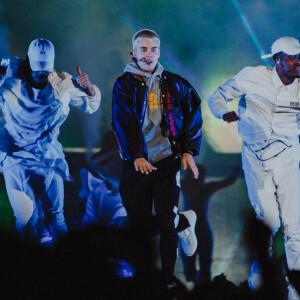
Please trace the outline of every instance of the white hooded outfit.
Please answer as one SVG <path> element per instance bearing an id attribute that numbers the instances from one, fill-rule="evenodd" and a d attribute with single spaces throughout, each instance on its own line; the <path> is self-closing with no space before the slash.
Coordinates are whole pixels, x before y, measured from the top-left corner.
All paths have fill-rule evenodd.
<path id="1" fill-rule="evenodd" d="M 242 160 L 249 197 L 254 208 L 258 219 L 264 222 L 275 234 L 279 227 L 281 221 L 284 229 L 286 257 L 289 269 L 300 270 L 300 176 L 299 167 L 300 149 L 299 145 L 300 123 L 300 83 L 298 78 L 290 85 L 284 85 L 279 77 L 275 68 L 259 66 L 257 67 L 247 67 L 217 89 L 207 100 L 211 112 L 218 118 L 222 119 L 224 114 L 230 112 L 226 102 L 239 98 L 238 114 L 241 119 L 237 121 L 239 133 L 243 139 L 242 152 Z"/>
<path id="2" fill-rule="evenodd" d="M 99 89 L 94 85 L 96 93 L 95 97 L 89 97 L 80 87 L 72 76 L 64 72 L 59 74 L 54 71 L 48 76 L 48 85 L 42 90 L 33 88 L 28 81 L 26 75 L 26 61 L 16 57 L 5 57 L 0 64 L 6 68 L 6 73 L 0 81 L 0 104 L 3 114 L 4 123 L 0 130 L 0 171 L 4 174 L 7 191 L 16 219 L 17 229 L 23 234 L 28 234 L 33 238 L 38 238 L 45 227 L 41 222 L 40 209 L 41 205 L 45 216 L 45 223 L 54 239 L 57 233 L 67 231 L 63 214 L 63 180 L 68 174 L 68 167 L 64 157 L 62 145 L 57 141 L 60 127 L 66 119 L 70 109 L 70 105 L 78 108 L 88 113 L 92 113 L 98 109 L 101 97 Z"/>

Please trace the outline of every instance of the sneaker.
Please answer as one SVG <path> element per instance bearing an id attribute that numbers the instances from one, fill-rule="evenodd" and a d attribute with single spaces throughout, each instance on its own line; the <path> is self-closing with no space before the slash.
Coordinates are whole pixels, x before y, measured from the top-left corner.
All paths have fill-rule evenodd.
<path id="1" fill-rule="evenodd" d="M 53 241 L 51 236 L 48 232 L 47 230 L 46 232 L 44 232 L 40 240 L 40 246 L 43 247 L 47 248 L 47 247 L 51 248 L 53 245 Z"/>
<path id="2" fill-rule="evenodd" d="M 288 286 L 288 300 L 299 300 L 300 298 L 295 288 L 290 284 Z"/>
<path id="3" fill-rule="evenodd" d="M 248 285 L 251 290 L 256 291 L 260 290 L 262 288 L 263 282 L 263 276 L 261 271 L 257 260 L 254 260 L 251 266 L 251 272 L 248 278 Z"/>
<path id="4" fill-rule="evenodd" d="M 286 277 L 286 280 L 288 284 L 288 300 L 299 300 L 300 298 L 299 294 L 298 294 L 296 289 L 294 287 L 289 281 L 288 277 Z"/>
<path id="5" fill-rule="evenodd" d="M 195 252 L 197 248 L 197 238 L 195 234 L 195 226 L 197 218 L 196 214 L 193 210 L 189 210 L 187 211 L 182 212 L 178 213 L 181 214 L 185 216 L 188 221 L 190 225 L 189 227 L 184 230 L 179 232 L 178 235 L 180 238 L 181 246 L 186 256 L 192 256 Z"/>

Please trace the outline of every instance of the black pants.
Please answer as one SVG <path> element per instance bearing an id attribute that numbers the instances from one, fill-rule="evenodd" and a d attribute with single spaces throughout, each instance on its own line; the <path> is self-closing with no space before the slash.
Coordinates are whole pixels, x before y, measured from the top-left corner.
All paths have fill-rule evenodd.
<path id="1" fill-rule="evenodd" d="M 181 160 L 170 156 L 152 165 L 156 166 L 158 170 L 152 172 L 147 175 L 136 171 L 133 164 L 125 161 L 123 167 L 120 185 L 120 191 L 122 198 L 123 204 L 127 212 L 130 224 L 135 231 L 139 235 L 151 237 L 160 231 L 160 250 L 163 275 L 167 281 L 173 274 L 177 255 L 178 237 L 174 225 L 175 212 L 173 212 L 174 206 L 178 207 L 179 195 L 179 188 L 176 183 L 176 173 L 180 170 L 181 164 Z M 153 217 L 152 212 L 153 200 L 156 214 L 156 218 Z"/>

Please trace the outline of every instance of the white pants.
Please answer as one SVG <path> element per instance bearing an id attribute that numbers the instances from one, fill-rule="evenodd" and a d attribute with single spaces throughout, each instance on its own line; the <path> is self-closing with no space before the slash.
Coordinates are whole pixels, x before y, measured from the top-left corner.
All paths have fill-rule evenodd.
<path id="1" fill-rule="evenodd" d="M 65 221 L 63 210 L 64 190 L 62 177 L 52 169 L 27 169 L 20 167 L 15 167 L 4 171 L 4 175 L 7 192 L 16 220 L 16 226 L 21 235 L 27 238 L 35 240 L 39 242 L 47 229 L 55 242 L 58 237 L 66 234 L 68 230 Z"/>
<path id="2" fill-rule="evenodd" d="M 288 267 L 291 270 L 300 270 L 300 183 L 299 156 L 297 159 L 299 148 L 295 147 L 289 148 L 276 157 L 264 162 L 259 160 L 247 146 L 243 145 L 242 155 L 243 167 L 249 196 L 251 203 L 255 210 L 258 219 L 268 226 L 272 230 L 273 236 L 280 226 L 280 219 L 283 226 L 285 240 L 285 249 Z"/>

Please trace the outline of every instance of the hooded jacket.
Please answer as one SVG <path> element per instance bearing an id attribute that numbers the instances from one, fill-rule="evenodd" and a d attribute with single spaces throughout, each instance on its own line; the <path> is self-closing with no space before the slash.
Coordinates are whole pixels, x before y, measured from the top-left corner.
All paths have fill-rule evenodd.
<path id="1" fill-rule="evenodd" d="M 163 135 L 168 136 L 174 154 L 190 153 L 196 156 L 199 152 L 202 134 L 201 129 L 203 123 L 202 118 L 200 105 L 201 101 L 197 93 L 191 85 L 184 79 L 178 75 L 167 71 L 163 71 L 160 85 L 163 104 L 163 114 L 161 127 Z M 144 136 L 142 131 L 148 99 L 147 94 L 147 87 L 143 78 L 137 75 L 126 72 L 115 81 L 113 90 L 112 109 L 112 127 L 116 134 L 123 159 L 133 161 L 137 158 L 143 157 L 148 160 L 147 148 Z"/>
<path id="2" fill-rule="evenodd" d="M 64 178 L 68 176 L 68 168 L 63 151 L 62 145 L 57 141 L 60 131 L 60 127 L 67 118 L 71 106 L 75 107 L 82 110 L 87 113 L 93 113 L 99 108 L 101 96 L 99 89 L 94 85 L 96 93 L 94 97 L 87 96 L 80 88 L 73 77 L 69 73 L 63 72 L 58 74 L 54 70 L 48 77 L 48 85 L 42 90 L 37 90 L 33 88 L 27 80 L 25 60 L 17 57 L 10 56 L 3 58 L 1 64 L 7 68 L 5 74 L 0 80 L 0 107 L 3 113 L 3 122 L 0 126 L 0 171 L 2 172 L 15 166 L 20 166 L 30 169 L 51 168 L 59 170 L 61 174 Z"/>
<path id="3" fill-rule="evenodd" d="M 137 63 L 134 60 L 125 67 L 124 72 L 128 72 L 138 76 L 142 78 L 146 84 L 147 88 L 148 96 L 148 103 L 144 118 L 142 130 L 146 142 L 147 148 L 148 160 L 150 163 L 154 163 L 167 157 L 171 155 L 172 153 L 171 145 L 168 138 L 162 134 L 161 126 L 162 120 L 163 109 L 161 93 L 161 76 L 164 69 L 162 65 L 158 62 L 156 67 L 153 73 L 148 73 L 138 67 Z"/>

